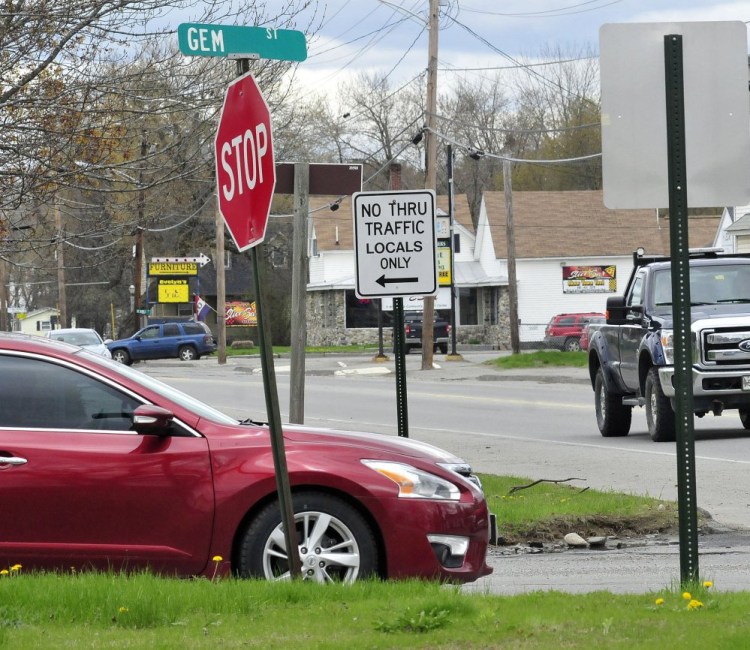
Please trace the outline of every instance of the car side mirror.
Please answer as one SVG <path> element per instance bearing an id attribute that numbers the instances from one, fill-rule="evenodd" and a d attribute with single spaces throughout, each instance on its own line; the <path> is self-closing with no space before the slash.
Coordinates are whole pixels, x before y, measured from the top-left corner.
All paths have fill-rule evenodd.
<path id="1" fill-rule="evenodd" d="M 606 299 L 606 323 L 612 325 L 622 325 L 626 323 L 626 316 L 627 308 L 624 296 L 613 296 Z"/>
<path id="2" fill-rule="evenodd" d="M 135 409 L 133 416 L 133 425 L 136 432 L 140 434 L 147 434 L 166 435 L 169 430 L 174 414 L 170 411 L 161 407 L 153 405 L 141 405 Z"/>

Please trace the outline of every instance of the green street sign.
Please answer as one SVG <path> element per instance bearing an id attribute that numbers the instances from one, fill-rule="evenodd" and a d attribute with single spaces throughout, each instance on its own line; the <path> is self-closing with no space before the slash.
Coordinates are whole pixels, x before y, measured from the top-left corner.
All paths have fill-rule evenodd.
<path id="1" fill-rule="evenodd" d="M 149 309 L 140 308 L 136 310 L 137 314 L 142 315 L 149 315 L 151 314 L 151 310 Z"/>
<path id="2" fill-rule="evenodd" d="M 249 26 L 230 26 L 190 23 L 183 23 L 178 26 L 178 42 L 181 53 L 190 56 L 220 56 L 238 58 L 255 58 L 294 61 L 304 61 L 307 57 L 307 51 L 305 35 L 302 31 Z"/>

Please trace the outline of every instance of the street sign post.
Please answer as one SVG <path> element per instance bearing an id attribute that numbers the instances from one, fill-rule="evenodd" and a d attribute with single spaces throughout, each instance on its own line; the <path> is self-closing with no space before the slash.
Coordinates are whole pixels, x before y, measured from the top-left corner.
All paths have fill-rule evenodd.
<path id="1" fill-rule="evenodd" d="M 243 251 L 260 243 L 264 238 L 275 185 L 275 169 L 270 111 L 252 74 L 248 72 L 232 81 L 227 89 L 215 140 L 217 187 L 220 211 L 238 250 Z"/>
<path id="2" fill-rule="evenodd" d="M 305 35 L 302 31 L 249 26 L 200 24 L 196 23 L 183 23 L 178 26 L 178 42 L 181 53 L 190 56 L 228 57 L 252 59 L 256 58 L 295 61 L 304 61 L 307 57 L 307 51 Z"/>
<path id="3" fill-rule="evenodd" d="M 355 292 L 361 298 L 396 297 L 393 302 L 394 322 L 393 327 L 396 379 L 397 429 L 399 437 L 408 437 L 408 410 L 406 381 L 403 296 L 431 296 L 437 294 L 436 231 L 435 225 L 436 205 L 435 192 L 431 190 L 411 191 L 361 192 L 353 195 L 354 238 L 355 262 Z"/>
<path id="4" fill-rule="evenodd" d="M 152 257 L 150 262 L 155 263 L 174 264 L 183 263 L 196 263 L 202 267 L 209 263 L 212 260 L 202 252 L 199 256 L 173 257 Z"/>
<path id="5" fill-rule="evenodd" d="M 356 294 L 362 298 L 377 298 L 388 296 L 434 295 L 438 290 L 436 256 L 435 212 L 436 204 L 434 190 L 417 190 L 412 191 L 362 192 L 354 194 L 353 201 Z"/>

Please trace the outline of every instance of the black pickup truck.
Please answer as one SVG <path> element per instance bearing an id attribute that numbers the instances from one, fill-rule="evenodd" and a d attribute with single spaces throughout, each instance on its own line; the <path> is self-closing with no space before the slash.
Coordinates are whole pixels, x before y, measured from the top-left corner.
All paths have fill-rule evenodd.
<path id="1" fill-rule="evenodd" d="M 422 348 L 422 323 L 423 317 L 422 312 L 407 312 L 404 315 L 405 343 L 405 354 L 409 354 L 412 348 Z M 433 339 L 434 350 L 447 355 L 451 326 L 449 322 L 441 318 L 436 311 L 434 316 Z"/>
<path id="2" fill-rule="evenodd" d="M 655 442 L 673 441 L 675 437 L 673 328 L 672 309 L 671 265 L 668 257 L 646 256 L 641 251 L 634 253 L 634 268 L 623 295 L 607 299 L 606 324 L 591 325 L 588 362 L 590 379 L 595 395 L 595 409 L 598 426 L 602 436 L 623 436 L 629 434 L 633 406 L 644 406 L 650 436 Z M 722 255 L 714 249 L 691 251 L 689 266 L 691 311 L 692 377 L 695 416 L 700 417 L 712 412 L 716 417 L 727 409 L 737 409 L 743 427 L 750 430 L 750 255 Z"/>

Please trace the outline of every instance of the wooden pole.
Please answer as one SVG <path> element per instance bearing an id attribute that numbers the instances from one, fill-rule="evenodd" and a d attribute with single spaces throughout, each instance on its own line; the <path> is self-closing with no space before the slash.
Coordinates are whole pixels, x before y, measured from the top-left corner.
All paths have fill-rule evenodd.
<path id="1" fill-rule="evenodd" d="M 54 202 L 54 210 L 55 224 L 57 232 L 57 268 L 59 325 L 62 329 L 68 326 L 66 303 L 65 273 L 64 256 L 64 238 L 61 212 L 57 195 L 55 195 Z"/>
<path id="2" fill-rule="evenodd" d="M 513 213 L 512 190 L 512 170 L 510 161 L 506 160 L 503 163 L 503 173 L 506 213 L 507 266 L 508 279 L 509 313 L 511 345 L 512 354 L 520 354 L 520 342 L 518 316 L 518 304 L 516 262 Z"/>
<path id="3" fill-rule="evenodd" d="M 308 275 L 308 230 L 309 208 L 309 164 L 297 162 L 294 166 L 294 211 L 291 324 L 290 406 L 289 419 L 291 423 L 304 424 L 305 354 L 307 327 L 306 329 L 306 290 Z"/>
<path id="4" fill-rule="evenodd" d="M 216 246 L 215 261 L 217 296 L 216 318 L 217 322 L 217 353 L 218 365 L 225 365 L 227 360 L 226 347 L 226 325 L 225 321 L 226 309 L 225 261 L 224 223 L 223 218 L 217 205 L 215 212 Z"/>
<path id="5" fill-rule="evenodd" d="M 437 153 L 437 143 L 434 131 L 435 127 L 437 108 L 437 72 L 439 17 L 439 0 L 430 0 L 429 9 L 429 35 L 428 48 L 426 124 L 427 128 L 425 135 L 426 161 L 426 174 L 425 189 L 431 189 L 437 192 L 437 175 L 436 171 Z M 433 369 L 434 321 L 434 296 L 426 296 L 423 301 L 422 340 L 422 370 Z"/>

